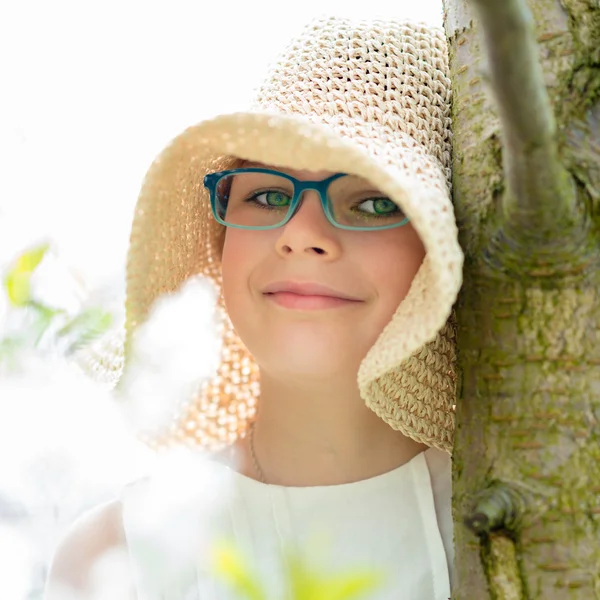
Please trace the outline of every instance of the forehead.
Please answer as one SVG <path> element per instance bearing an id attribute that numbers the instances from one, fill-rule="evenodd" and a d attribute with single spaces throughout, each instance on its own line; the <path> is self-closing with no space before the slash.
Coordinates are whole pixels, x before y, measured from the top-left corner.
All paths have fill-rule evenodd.
<path id="1" fill-rule="evenodd" d="M 320 171 L 315 171 L 301 170 L 266 164 L 255 161 L 243 161 L 240 167 L 247 168 L 262 168 L 275 170 L 292 176 L 300 180 L 314 180 L 316 181 L 324 179 L 334 174 L 333 172 L 324 170 Z"/>

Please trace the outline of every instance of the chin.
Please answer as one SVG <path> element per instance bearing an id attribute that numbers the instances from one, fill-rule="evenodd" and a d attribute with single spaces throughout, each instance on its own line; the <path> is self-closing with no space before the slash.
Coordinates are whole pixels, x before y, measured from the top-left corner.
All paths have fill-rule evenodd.
<path id="1" fill-rule="evenodd" d="M 317 339 L 312 343 L 293 343 L 289 342 L 272 346 L 263 353 L 259 351 L 256 355 L 258 363 L 267 366 L 270 372 L 318 379 L 346 373 L 356 376 L 362 358 L 364 354 L 357 351 L 359 346 L 351 342 L 341 345 L 323 344 L 323 339 Z"/>
<path id="2" fill-rule="evenodd" d="M 258 364 L 273 373 L 321 377 L 344 372 L 357 372 L 361 361 L 377 338 L 376 332 L 378 328 L 364 320 L 310 318 L 310 315 L 301 319 L 280 318 L 258 319 L 250 321 L 241 319 L 236 331 Z"/>

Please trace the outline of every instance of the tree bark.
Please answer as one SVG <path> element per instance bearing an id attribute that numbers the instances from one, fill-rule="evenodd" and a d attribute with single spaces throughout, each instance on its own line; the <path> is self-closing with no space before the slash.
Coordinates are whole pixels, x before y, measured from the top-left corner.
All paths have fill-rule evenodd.
<path id="1" fill-rule="evenodd" d="M 451 75 L 453 82 L 454 198 L 462 245 L 466 255 L 463 288 L 457 306 L 459 355 L 462 383 L 457 402 L 457 430 L 454 451 L 455 586 L 452 597 L 458 600 L 600 599 L 600 2 L 590 0 L 445 0 L 445 26 L 450 46 Z"/>

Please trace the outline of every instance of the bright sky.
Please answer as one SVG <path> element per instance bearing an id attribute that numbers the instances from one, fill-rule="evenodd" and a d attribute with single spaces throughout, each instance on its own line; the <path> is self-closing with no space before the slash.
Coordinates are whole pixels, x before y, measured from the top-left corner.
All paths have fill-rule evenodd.
<path id="1" fill-rule="evenodd" d="M 165 143 L 186 127 L 214 113 L 232 109 L 234 97 L 246 96 L 259 81 L 270 59 L 309 19 L 322 14 L 349 16 L 397 16 L 441 24 L 441 0 L 353 2 L 346 0 L 307 0 L 295 3 L 270 0 L 207 2 L 200 0 L 105 0 L 101 2 L 74 0 L 12 0 L 0 8 L 0 72 L 2 87 L 0 122 L 0 264 L 24 246 L 47 235 L 57 242 L 60 254 L 94 285 L 119 272 L 124 259 L 133 207 L 144 172 Z"/>

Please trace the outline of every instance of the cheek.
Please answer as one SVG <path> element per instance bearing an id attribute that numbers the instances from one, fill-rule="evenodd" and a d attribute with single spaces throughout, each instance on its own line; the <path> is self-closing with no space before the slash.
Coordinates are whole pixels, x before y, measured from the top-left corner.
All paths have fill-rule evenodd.
<path id="1" fill-rule="evenodd" d="M 391 230 L 377 240 L 376 253 L 377 259 L 373 258 L 370 262 L 370 278 L 377 289 L 379 298 L 386 307 L 390 318 L 407 294 L 425 256 L 425 249 L 415 230 L 411 229 L 398 235 L 399 231 Z"/>
<path id="2" fill-rule="evenodd" d="M 248 257 L 248 253 L 243 251 L 244 247 L 244 239 L 243 232 L 233 229 L 229 229 L 226 233 L 222 252 L 221 265 L 223 288 L 223 293 L 226 304 L 236 296 L 235 291 L 244 279 L 243 275 L 247 267 L 246 262 Z"/>
<path id="3" fill-rule="evenodd" d="M 228 314 L 236 330 L 243 315 L 248 315 L 248 306 L 251 301 L 250 294 L 250 281 L 252 275 L 260 264 L 264 253 L 264 244 L 256 233 L 242 230 L 228 229 L 225 236 L 221 261 L 223 297 Z"/>

